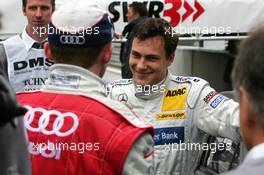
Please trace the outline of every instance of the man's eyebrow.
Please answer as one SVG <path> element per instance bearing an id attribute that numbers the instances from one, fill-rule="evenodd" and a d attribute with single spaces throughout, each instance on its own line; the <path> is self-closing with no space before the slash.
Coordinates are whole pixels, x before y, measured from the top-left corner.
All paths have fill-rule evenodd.
<path id="1" fill-rule="evenodd" d="M 160 56 L 159 55 L 151 54 L 143 55 L 141 53 L 134 50 L 131 50 L 131 54 L 141 55 L 141 56 L 148 57 L 148 58 L 151 57 L 160 58 Z"/>
<path id="2" fill-rule="evenodd" d="M 144 56 L 148 57 L 161 57 L 159 55 L 151 54 L 148 54 Z"/>
<path id="3" fill-rule="evenodd" d="M 133 50 L 131 50 L 131 53 L 136 54 L 142 55 L 141 54 L 141 53 L 137 51 Z"/>

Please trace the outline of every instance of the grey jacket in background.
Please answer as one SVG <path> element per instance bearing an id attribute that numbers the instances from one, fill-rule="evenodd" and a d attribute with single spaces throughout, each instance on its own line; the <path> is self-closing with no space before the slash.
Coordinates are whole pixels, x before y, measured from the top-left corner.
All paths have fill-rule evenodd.
<path id="1" fill-rule="evenodd" d="M 263 171 L 264 173 L 264 158 L 260 158 L 262 159 L 250 159 L 250 161 L 246 161 L 242 164 L 236 169 L 235 170 L 225 174 L 223 175 L 260 175 L 264 174 Z"/>
<path id="2" fill-rule="evenodd" d="M 26 143 L 25 132 L 23 124 L 23 119 L 24 118 L 21 117 L 14 119 L 15 126 L 10 123 L 7 123 L 3 126 L 0 127 L 0 157 L 1 155 L 0 164 L 0 174 L 3 175 L 30 175 L 31 173 L 28 151 L 27 152 Z"/>
<path id="3" fill-rule="evenodd" d="M 26 145 L 26 140 L 25 131 L 23 123 L 23 119 L 22 117 L 25 111 L 24 109 L 19 106 L 16 100 L 15 94 L 8 82 L 6 73 L 5 68 L 6 59 L 4 51 L 2 46 L 0 43 L 0 114 L 1 112 L 0 119 L 0 158 L 1 156 L 0 163 L 0 175 L 31 175 L 31 170 L 29 161 L 29 157 Z"/>

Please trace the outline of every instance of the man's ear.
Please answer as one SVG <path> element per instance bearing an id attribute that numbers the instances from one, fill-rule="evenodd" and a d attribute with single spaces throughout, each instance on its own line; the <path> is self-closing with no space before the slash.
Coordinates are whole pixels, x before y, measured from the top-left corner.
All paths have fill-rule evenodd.
<path id="1" fill-rule="evenodd" d="M 50 48 L 50 46 L 48 42 L 45 42 L 44 45 L 44 50 L 45 54 L 47 57 L 48 58 L 54 61 L 52 55 Z"/>
<path id="2" fill-rule="evenodd" d="M 254 113 L 254 111 L 251 111 L 250 106 L 250 101 L 249 96 L 245 89 L 242 87 L 239 88 L 240 100 L 240 119 L 241 125 L 243 125 L 247 128 L 251 128 L 257 126 L 255 125 L 258 121 L 258 117 Z"/>
<path id="3" fill-rule="evenodd" d="M 110 43 L 106 45 L 104 49 L 104 53 L 103 51 L 104 54 L 102 58 L 102 62 L 103 64 L 107 64 L 110 60 L 112 56 L 112 44 Z"/>
<path id="4" fill-rule="evenodd" d="M 26 16 L 26 7 L 24 6 L 22 6 L 22 11 L 24 16 Z"/>
<path id="5" fill-rule="evenodd" d="M 253 112 L 250 106 L 252 105 L 248 94 L 246 90 L 242 87 L 239 87 L 239 93 L 240 99 L 239 97 L 240 109 L 240 129 L 244 143 L 247 148 L 247 149 L 251 149 L 259 139 L 258 134 L 260 130 L 262 130 L 261 122 L 258 115 L 254 110 Z"/>
<path id="6" fill-rule="evenodd" d="M 137 12 L 134 16 L 135 16 L 135 19 L 139 18 L 140 16 L 141 15 Z"/>
<path id="7" fill-rule="evenodd" d="M 168 67 L 172 64 L 174 60 L 175 54 L 172 54 L 167 57 L 168 65 L 167 64 Z"/>

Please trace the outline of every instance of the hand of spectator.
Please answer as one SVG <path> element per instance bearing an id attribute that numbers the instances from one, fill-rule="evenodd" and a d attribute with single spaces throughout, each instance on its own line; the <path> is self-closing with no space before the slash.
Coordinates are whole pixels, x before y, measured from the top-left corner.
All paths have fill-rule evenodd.
<path id="1" fill-rule="evenodd" d="M 121 39 L 122 35 L 121 34 L 116 32 L 115 34 L 114 32 L 114 38 L 117 39 Z"/>

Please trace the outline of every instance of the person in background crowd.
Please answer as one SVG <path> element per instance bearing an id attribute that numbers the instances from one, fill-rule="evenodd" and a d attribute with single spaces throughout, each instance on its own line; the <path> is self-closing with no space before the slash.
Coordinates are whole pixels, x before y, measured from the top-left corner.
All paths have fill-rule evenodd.
<path id="1" fill-rule="evenodd" d="M 7 77 L 4 72 L 2 67 L 0 64 L 0 111 L 1 115 L 0 122 L 0 153 L 1 157 L 0 162 L 0 174 L 3 175 L 19 174 L 20 175 L 30 175 L 31 173 L 28 153 L 26 145 L 26 139 L 24 129 L 23 120 L 22 116 L 26 113 L 25 109 L 19 106 L 16 99 L 15 93 L 7 81 Z"/>
<path id="2" fill-rule="evenodd" d="M 16 92 L 21 92 L 25 91 L 38 90 L 47 78 L 47 74 L 49 70 L 49 67 L 54 63 L 45 56 L 43 48 L 43 43 L 47 37 L 48 24 L 53 11 L 55 10 L 55 0 L 22 0 L 23 7 L 22 5 L 23 12 L 26 17 L 28 22 L 22 34 L 17 35 L 10 38 L 4 41 L 3 44 L 0 44 L 0 55 L 4 69 L 7 74 L 12 87 L 13 87 Z"/>
<path id="3" fill-rule="evenodd" d="M 29 151 L 31 155 L 33 175 L 45 175 L 49 174 L 64 175 L 79 175 L 96 174 L 115 175 L 122 174 L 126 175 L 145 174 L 153 174 L 153 139 L 151 135 L 153 131 L 151 126 L 144 123 L 131 111 L 125 106 L 118 102 L 111 100 L 106 97 L 106 84 L 101 78 L 105 71 L 107 63 L 111 60 L 112 46 L 111 42 L 114 34 L 113 25 L 110 18 L 107 13 L 103 10 L 93 1 L 81 0 L 77 0 L 68 2 L 53 13 L 50 25 L 50 31 L 48 35 L 48 43 L 44 44 L 45 53 L 54 59 L 55 63 L 51 68 L 47 82 L 40 91 L 27 93 L 21 93 L 17 95 L 19 102 L 29 110 L 25 115 L 25 126 L 27 130 L 29 138 Z"/>
<path id="4" fill-rule="evenodd" d="M 126 79 L 128 78 L 132 78 L 132 74 L 130 69 L 129 66 L 129 60 L 131 48 L 132 43 L 133 35 L 131 34 L 133 29 L 136 24 L 144 20 L 148 16 L 148 12 L 146 6 L 146 4 L 139 2 L 135 2 L 135 1 L 129 5 L 128 11 L 126 15 L 129 23 L 126 25 L 122 33 L 122 37 L 124 37 L 128 40 L 126 42 L 121 44 L 120 57 L 121 64 L 121 68 L 122 78 Z"/>
<path id="5" fill-rule="evenodd" d="M 264 74 L 263 76 L 264 68 L 264 52 L 263 48 L 264 42 L 264 27 L 260 27 L 251 33 L 247 39 L 243 42 L 240 48 L 238 56 L 235 62 L 234 68 L 232 73 L 233 85 L 239 98 L 240 108 L 240 124 L 242 136 L 244 142 L 246 146 L 249 151 L 246 157 L 241 165 L 237 169 L 226 174 L 227 175 L 258 175 L 263 174 L 264 168 L 264 110 L 263 106 L 264 100 L 264 95 L 263 91 L 264 85 Z"/>
<path id="6" fill-rule="evenodd" d="M 155 144 L 155 166 L 156 174 L 167 175 L 173 174 L 182 175 L 191 175 L 195 172 L 200 161 L 200 156 L 202 152 L 211 149 L 216 149 L 216 145 L 211 145 L 206 143 L 208 135 L 227 137 L 235 141 L 240 141 L 238 103 L 216 92 L 205 80 L 195 77 L 185 77 L 172 75 L 167 69 L 173 62 L 178 41 L 178 37 L 172 34 L 172 27 L 165 19 L 149 18 L 136 25 L 133 31 L 134 37 L 129 62 L 133 75 L 133 79 L 117 80 L 109 84 L 109 98 L 121 101 L 131 108 L 144 121 L 154 126 L 155 132 L 154 140 Z M 229 144 L 224 144 L 221 149 L 231 149 Z"/>

